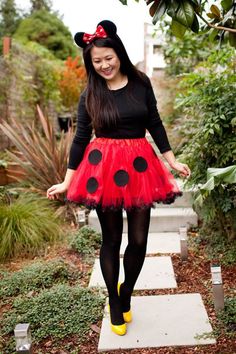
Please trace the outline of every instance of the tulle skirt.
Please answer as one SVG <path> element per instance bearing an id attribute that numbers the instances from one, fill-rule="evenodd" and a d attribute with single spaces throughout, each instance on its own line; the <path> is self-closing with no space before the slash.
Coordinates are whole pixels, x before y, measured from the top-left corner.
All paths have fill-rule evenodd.
<path id="1" fill-rule="evenodd" d="M 153 207 L 155 202 L 169 204 L 173 202 L 177 196 L 182 195 L 172 174 L 158 157 L 150 144 L 145 138 L 128 139 L 95 138 L 86 148 L 83 158 L 74 175 L 67 194 L 67 199 L 85 206 L 91 210 L 99 206 L 104 210 L 109 209 L 118 209 L 122 208 L 128 210 L 135 208 L 140 208 Z"/>

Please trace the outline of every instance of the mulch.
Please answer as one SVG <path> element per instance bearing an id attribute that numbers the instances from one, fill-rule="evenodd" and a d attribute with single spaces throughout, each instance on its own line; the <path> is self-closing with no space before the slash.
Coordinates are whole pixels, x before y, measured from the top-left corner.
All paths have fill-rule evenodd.
<path id="1" fill-rule="evenodd" d="M 189 251 L 187 261 L 182 261 L 179 255 L 171 255 L 173 265 L 178 287 L 175 289 L 153 290 L 135 292 L 135 295 L 156 295 L 171 294 L 194 293 L 200 293 L 207 311 L 213 329 L 217 330 L 216 337 L 217 343 L 214 345 L 209 345 L 185 347 L 173 347 L 151 348 L 124 350 L 119 350 L 104 352 L 107 354 L 193 354 L 236 354 L 236 334 L 233 339 L 228 337 L 219 325 L 212 301 L 212 294 L 210 268 L 210 262 L 207 258 L 203 246 L 199 246 L 197 252 L 193 249 Z M 91 324 L 91 328 L 83 344 L 78 344 L 78 339 L 75 335 L 60 342 L 60 346 L 53 341 L 49 339 L 34 348 L 34 353 L 57 354 L 93 354 L 98 353 L 97 349 L 99 338 L 99 334 L 101 326 L 101 322 L 95 324 Z M 77 269 L 82 273 L 82 285 L 87 286 L 89 279 L 89 273 L 92 266 L 88 264 L 77 254 L 68 250 L 65 244 L 50 250 L 42 259 L 49 260 L 60 257 Z M 236 282 L 236 264 L 234 265 L 222 266 L 222 273 L 224 285 L 224 296 L 231 297 L 235 296 Z M 6 265 L 6 269 L 16 270 L 21 268 L 27 261 L 23 260 L 10 263 Z"/>

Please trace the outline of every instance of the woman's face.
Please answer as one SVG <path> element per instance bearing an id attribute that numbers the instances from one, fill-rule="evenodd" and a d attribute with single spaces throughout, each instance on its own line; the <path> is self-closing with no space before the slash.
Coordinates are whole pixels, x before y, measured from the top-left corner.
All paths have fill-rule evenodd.
<path id="1" fill-rule="evenodd" d="M 120 71 L 120 61 L 116 53 L 113 48 L 103 47 L 99 47 L 93 46 L 90 53 L 91 53 L 91 58 L 93 66 L 96 72 L 107 81 L 112 81 L 118 79 L 121 74 Z"/>

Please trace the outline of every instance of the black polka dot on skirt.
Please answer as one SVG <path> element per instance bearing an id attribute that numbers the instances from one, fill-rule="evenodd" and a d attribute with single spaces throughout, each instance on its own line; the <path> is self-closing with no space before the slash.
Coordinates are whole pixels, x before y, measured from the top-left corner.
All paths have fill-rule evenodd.
<path id="1" fill-rule="evenodd" d="M 129 177 L 128 173 L 124 170 L 119 170 L 115 173 L 114 177 L 114 180 L 117 186 L 121 187 L 127 185 L 129 181 Z"/>
<path id="2" fill-rule="evenodd" d="M 147 162 L 143 157 L 140 156 L 134 159 L 136 160 L 133 161 L 133 165 L 136 171 L 138 172 L 142 172 L 146 171 L 147 167 L 148 167 L 148 163 Z"/>
<path id="3" fill-rule="evenodd" d="M 90 177 L 87 182 L 86 187 L 86 188 L 89 193 L 93 193 L 97 190 L 98 186 L 98 182 L 96 178 L 92 177 Z"/>
<path id="4" fill-rule="evenodd" d="M 97 149 L 92 150 L 89 154 L 88 159 L 91 164 L 96 165 L 100 163 L 98 162 L 100 162 L 102 158 L 102 153 Z"/>

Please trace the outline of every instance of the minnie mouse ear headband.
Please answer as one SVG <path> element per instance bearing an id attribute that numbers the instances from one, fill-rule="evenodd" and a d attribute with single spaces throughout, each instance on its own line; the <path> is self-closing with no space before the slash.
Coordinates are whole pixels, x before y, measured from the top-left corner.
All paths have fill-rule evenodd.
<path id="1" fill-rule="evenodd" d="M 95 40 L 95 39 L 100 38 L 114 37 L 116 34 L 117 29 L 115 24 L 112 22 L 108 20 L 102 20 L 97 26 L 96 30 L 94 34 L 90 34 L 83 32 L 79 32 L 75 34 L 74 39 L 75 42 L 79 47 L 84 48 L 89 44 Z"/>

